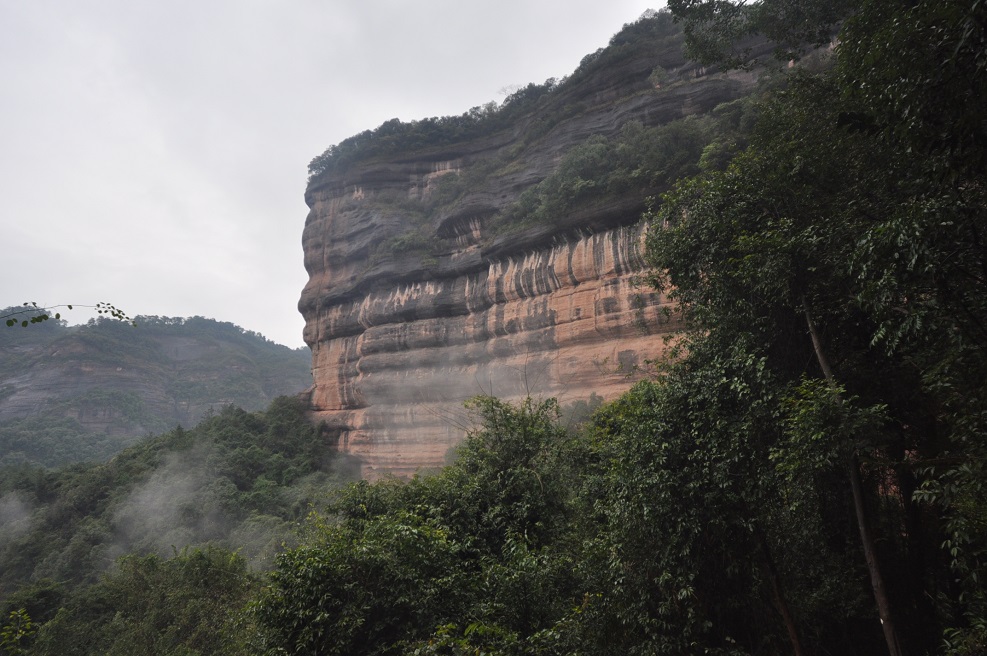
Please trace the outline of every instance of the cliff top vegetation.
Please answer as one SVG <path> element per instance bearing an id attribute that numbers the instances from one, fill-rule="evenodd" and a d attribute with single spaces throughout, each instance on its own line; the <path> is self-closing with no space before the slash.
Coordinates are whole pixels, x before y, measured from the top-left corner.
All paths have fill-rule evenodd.
<path id="1" fill-rule="evenodd" d="M 511 93 L 499 104 L 492 102 L 472 108 L 460 115 L 429 118 L 407 122 L 392 118 L 375 129 L 362 132 L 329 147 L 309 164 L 310 181 L 329 174 L 340 173 L 357 162 L 398 152 L 420 151 L 445 147 L 486 136 L 505 129 L 514 128 L 526 117 L 538 112 L 542 116 L 553 113 L 555 100 L 595 75 L 604 74 L 625 59 L 641 56 L 646 51 L 660 50 L 665 43 L 680 36 L 680 30 L 669 11 L 648 11 L 636 21 L 627 24 L 611 38 L 608 46 L 586 56 L 572 75 L 561 79 L 551 78 L 540 84 L 531 83 Z"/>
<path id="2" fill-rule="evenodd" d="M 103 464 L 52 472 L 26 467 L 2 472 L 0 508 L 12 529 L 0 533 L 3 581 L 9 620 L 0 637 L 7 652 L 42 654 L 478 654 L 710 654 L 732 656 L 786 653 L 978 656 L 987 650 L 987 247 L 985 239 L 987 124 L 987 7 L 981 2 L 864 0 L 842 14 L 834 68 L 798 72 L 760 101 L 741 148 L 682 180 L 649 213 L 648 257 L 656 272 L 652 282 L 675 297 L 689 326 L 676 357 L 662 364 L 660 374 L 598 410 L 584 431 L 561 428 L 557 402 L 528 399 L 516 405 L 485 397 L 471 403 L 479 421 L 446 469 L 408 481 L 357 482 L 325 499 L 259 584 L 240 556 L 224 550 L 234 538 L 266 547 L 252 526 L 287 527 L 308 509 L 305 482 L 331 477 L 333 462 L 320 461 L 319 433 L 289 398 L 263 414 L 227 409 L 193 431 L 175 430 Z M 717 0 L 681 1 L 691 28 L 729 45 L 735 4 Z M 739 35 L 745 38 L 776 16 L 788 17 L 797 36 L 802 20 L 834 6 L 827 0 L 765 0 Z M 216 508 L 232 513 L 239 531 L 220 545 L 162 555 L 155 549 L 186 532 L 214 536 Z M 142 551 L 107 567 L 119 534 L 137 539 L 119 544 Z M 162 506 L 178 516 L 172 533 L 155 523 Z M 205 475 L 188 464 L 215 463 L 222 476 Z"/>

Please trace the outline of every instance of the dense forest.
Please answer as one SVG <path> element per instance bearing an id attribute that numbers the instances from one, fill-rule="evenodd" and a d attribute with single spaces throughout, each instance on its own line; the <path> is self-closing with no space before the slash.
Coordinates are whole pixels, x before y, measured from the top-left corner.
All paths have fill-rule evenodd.
<path id="1" fill-rule="evenodd" d="M 18 610 L 42 628 L 32 653 L 77 654 L 217 653 L 214 626 L 258 585 L 255 573 L 271 568 L 275 554 L 292 540 L 293 529 L 330 490 L 353 478 L 358 469 L 325 447 L 328 437 L 306 419 L 304 404 L 294 397 L 280 397 L 264 412 L 247 412 L 231 405 L 187 431 L 181 427 L 128 448 L 104 464 L 81 464 L 53 471 L 30 465 L 9 466 L 0 470 L 0 564 L 3 617 L 16 619 Z M 17 639 L 0 633 L 0 645 L 10 653 L 19 653 Z M 189 622 L 195 623 L 201 636 L 192 636 Z M 197 651 L 180 651 L 184 640 Z"/>
<path id="2" fill-rule="evenodd" d="M 307 348 L 290 349 L 230 323 L 199 317 L 181 318 L 142 316 L 123 322 L 105 316 L 75 327 L 53 316 L 32 325 L 27 317 L 47 316 L 38 308 L 3 309 L 0 314 L 24 318 L 28 327 L 16 325 L 0 329 L 0 466 L 26 463 L 49 467 L 107 459 L 141 439 L 181 425 L 189 429 L 208 414 L 231 404 L 250 410 L 263 409 L 277 396 L 301 392 L 311 385 L 311 356 Z"/>
<path id="3" fill-rule="evenodd" d="M 318 446 L 327 439 L 289 399 L 276 402 L 265 414 L 228 409 L 192 430 L 167 433 L 101 464 L 52 472 L 24 466 L 2 472 L 3 653 L 62 654 L 981 654 L 987 650 L 987 252 L 982 234 L 987 202 L 987 7 L 979 0 L 763 0 L 748 5 L 709 0 L 671 0 L 692 56 L 713 66 L 748 66 L 746 45 L 763 37 L 775 41 L 783 75 L 753 100 L 742 138 L 704 148 L 707 160 L 650 205 L 646 253 L 655 273 L 650 282 L 675 297 L 688 326 L 654 376 L 579 424 L 563 420 L 556 401 L 530 399 L 516 405 L 485 397 L 470 402 L 476 425 L 443 471 L 402 481 L 340 485 L 348 468 Z M 185 487 L 176 511 L 190 537 L 169 536 L 133 503 L 172 481 L 177 459 L 213 465 L 223 476 Z M 308 515 L 282 547 L 244 538 L 252 522 L 280 531 Z M 798 66 L 802 56 L 820 47 L 833 53 L 827 66 Z M 230 516 L 238 529 L 211 532 L 210 517 Z M 126 542 L 115 534 L 134 526 Z"/>

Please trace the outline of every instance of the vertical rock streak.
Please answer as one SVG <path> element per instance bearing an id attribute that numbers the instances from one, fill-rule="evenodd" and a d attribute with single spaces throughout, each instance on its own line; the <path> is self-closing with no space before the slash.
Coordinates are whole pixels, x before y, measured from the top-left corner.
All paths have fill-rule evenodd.
<path id="1" fill-rule="evenodd" d="M 326 308 L 320 315 L 319 340 L 313 346 L 315 381 L 311 402 L 315 415 L 341 431 L 341 444 L 349 451 L 364 458 L 369 477 L 384 471 L 400 474 L 441 465 L 448 449 L 460 439 L 467 421 L 461 403 L 472 395 L 488 393 L 511 399 L 529 394 L 560 397 L 562 401 L 585 398 L 595 393 L 608 398 L 620 394 L 644 374 L 635 368 L 663 351 L 661 335 L 678 327 L 660 317 L 664 300 L 634 280 L 645 268 L 641 253 L 643 227 L 626 227 L 575 238 L 514 257 L 489 262 L 486 270 L 445 279 L 413 282 Z"/>
<path id="2" fill-rule="evenodd" d="M 529 115 L 518 115 L 510 125 L 457 141 L 438 141 L 385 155 L 373 154 L 312 178 L 305 196 L 310 209 L 303 236 L 306 269 L 311 274 L 298 306 L 306 319 L 305 338 L 313 352 L 312 414 L 339 431 L 342 448 L 363 458 L 367 477 L 386 471 L 401 475 L 441 464 L 449 447 L 459 440 L 467 423 L 460 402 L 480 393 L 510 398 L 528 394 L 559 397 L 562 403 L 599 395 L 610 399 L 630 387 L 647 359 L 661 359 L 665 344 L 661 336 L 678 328 L 661 312 L 666 301 L 635 279 L 643 270 L 641 227 L 619 227 L 635 222 L 644 206 L 645 189 L 578 207 L 547 225 L 516 216 L 517 202 L 559 168 L 564 155 L 591 137 L 616 138 L 630 121 L 651 127 L 703 113 L 745 94 L 757 82 L 755 72 L 701 72 L 682 55 L 681 35 L 671 30 L 631 56 L 616 56 L 606 68 L 552 94 Z M 649 79 L 658 63 L 668 76 L 658 90 Z"/>

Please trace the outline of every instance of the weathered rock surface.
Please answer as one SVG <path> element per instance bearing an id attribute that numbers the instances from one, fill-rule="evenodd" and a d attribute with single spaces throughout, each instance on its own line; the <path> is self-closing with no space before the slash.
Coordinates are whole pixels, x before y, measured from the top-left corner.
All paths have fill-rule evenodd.
<path id="1" fill-rule="evenodd" d="M 610 400 L 644 375 L 638 367 L 663 355 L 665 336 L 679 327 L 664 314 L 668 303 L 640 280 L 645 267 L 641 252 L 643 228 L 637 225 L 646 200 L 638 191 L 575 209 L 557 222 L 504 229 L 497 219 L 525 191 L 551 175 L 566 152 L 594 135 L 613 137 L 631 120 L 649 127 L 703 112 L 745 94 L 755 81 L 752 73 L 713 74 L 683 60 L 680 40 L 670 39 L 663 47 L 557 88 L 547 104 L 505 129 L 468 141 L 371 158 L 311 179 L 306 195 L 309 212 L 302 240 L 309 279 L 298 305 L 306 320 L 305 338 L 312 350 L 315 385 L 311 391 L 312 415 L 339 435 L 339 448 L 364 460 L 364 475 L 371 478 L 387 473 L 402 476 L 441 464 L 468 424 L 461 402 L 479 393 L 514 399 L 524 395 L 557 396 L 563 404 L 597 394 Z M 433 202 L 446 175 L 469 180 L 468 188 L 450 202 Z M 380 248 L 411 231 L 428 246 L 426 252 Z M 538 119 L 551 108 L 579 106 L 547 129 Z M 652 72 L 659 66 L 665 71 L 659 89 Z"/>

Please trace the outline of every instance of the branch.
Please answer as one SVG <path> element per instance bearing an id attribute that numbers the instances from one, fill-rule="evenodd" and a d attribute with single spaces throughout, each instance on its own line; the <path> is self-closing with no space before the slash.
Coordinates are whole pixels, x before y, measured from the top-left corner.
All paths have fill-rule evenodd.
<path id="1" fill-rule="evenodd" d="M 47 306 L 40 306 L 34 302 L 25 302 L 20 309 L 0 315 L 0 320 L 4 320 L 7 327 L 12 327 L 18 324 L 22 327 L 43 322 L 53 318 L 57 320 L 61 319 L 61 313 L 52 311 L 61 307 L 71 310 L 76 306 L 72 304 L 66 304 Z M 99 302 L 95 305 L 80 305 L 76 307 L 95 309 L 98 314 L 129 323 L 136 327 L 136 322 L 123 311 L 110 303 Z M 28 314 L 32 314 L 29 318 L 20 319 L 16 318 Z"/>

